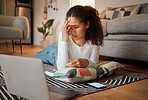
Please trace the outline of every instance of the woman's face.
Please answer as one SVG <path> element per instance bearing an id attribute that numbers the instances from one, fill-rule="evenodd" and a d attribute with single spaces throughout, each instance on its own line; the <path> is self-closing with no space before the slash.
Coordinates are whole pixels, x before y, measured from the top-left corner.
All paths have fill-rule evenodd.
<path id="1" fill-rule="evenodd" d="M 82 21 L 81 23 L 77 17 L 68 17 L 68 21 L 69 19 L 70 21 L 68 24 L 68 25 L 70 29 L 71 27 L 70 32 L 72 39 L 76 40 L 85 39 L 85 35 L 86 31 L 89 26 L 89 24 L 85 25 Z"/>

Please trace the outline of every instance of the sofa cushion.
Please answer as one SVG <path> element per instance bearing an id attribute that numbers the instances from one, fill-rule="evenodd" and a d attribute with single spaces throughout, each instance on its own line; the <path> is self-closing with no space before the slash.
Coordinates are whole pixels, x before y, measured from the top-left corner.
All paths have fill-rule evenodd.
<path id="1" fill-rule="evenodd" d="M 113 19 L 121 17 L 129 16 L 137 14 L 139 11 L 140 5 L 136 5 L 134 6 L 126 7 L 112 8 L 110 11 L 106 11 L 106 18 Z"/>
<path id="2" fill-rule="evenodd" d="M 23 33 L 22 29 L 14 27 L 2 27 L 1 25 L 0 30 L 0 39 L 23 39 Z"/>
<path id="3" fill-rule="evenodd" d="M 144 41 L 142 42 L 147 41 L 148 43 L 148 35 L 143 35 L 145 34 L 141 35 L 143 34 L 138 35 L 140 34 L 135 34 L 131 33 L 133 34 L 116 34 L 118 35 L 112 34 L 107 35 L 109 36 L 104 37 L 104 40 L 108 40 L 121 41 Z"/>
<path id="4" fill-rule="evenodd" d="M 138 14 L 140 15 L 130 16 L 126 16 L 128 17 L 114 19 L 108 22 L 107 27 L 107 33 L 111 34 L 118 33 L 135 33 L 133 34 L 138 33 L 143 33 L 148 34 L 148 14 Z"/>

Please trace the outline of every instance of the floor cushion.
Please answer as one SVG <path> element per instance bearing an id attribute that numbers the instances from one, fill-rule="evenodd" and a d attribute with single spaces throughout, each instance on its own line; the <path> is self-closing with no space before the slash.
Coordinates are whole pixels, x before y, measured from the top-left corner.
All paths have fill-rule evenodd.
<path id="1" fill-rule="evenodd" d="M 100 78 L 104 76 L 108 76 L 114 74 L 118 71 L 119 71 L 121 67 L 123 67 L 125 66 L 117 62 L 113 61 L 106 61 L 104 62 L 99 64 L 98 67 L 99 68 L 86 67 L 82 68 L 72 67 L 63 68 L 54 73 L 53 77 L 55 77 L 55 79 L 56 79 L 68 82 L 79 82 L 91 80 L 98 78 Z"/>

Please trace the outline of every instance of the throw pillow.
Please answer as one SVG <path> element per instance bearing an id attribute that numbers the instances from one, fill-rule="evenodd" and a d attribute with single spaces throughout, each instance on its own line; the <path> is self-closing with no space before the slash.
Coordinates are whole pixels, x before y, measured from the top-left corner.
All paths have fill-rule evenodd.
<path id="1" fill-rule="evenodd" d="M 80 82 L 89 80 L 96 79 L 97 75 L 96 77 L 96 69 L 94 68 L 87 67 L 83 68 L 67 67 L 68 68 L 64 68 L 54 73 L 55 80 L 56 79 L 57 79 L 68 82 L 73 82 L 71 83 L 76 82 Z"/>
<path id="2" fill-rule="evenodd" d="M 107 9 L 103 10 L 100 14 L 100 18 L 103 19 L 109 19 L 107 18 L 106 17 L 106 11 L 110 11 L 112 7 L 108 7 Z"/>
<path id="3" fill-rule="evenodd" d="M 107 62 L 100 63 L 98 67 L 99 68 L 93 68 L 89 67 L 81 68 L 69 67 L 61 69 L 54 73 L 53 77 L 56 77 L 54 78 L 62 81 L 71 82 L 73 83 L 74 82 L 79 82 L 91 80 L 98 78 L 100 78 L 104 76 L 108 76 L 113 74 L 120 70 L 121 67 L 125 67 L 123 65 L 118 63 L 119 62 L 111 61 L 105 61 Z"/>
<path id="4" fill-rule="evenodd" d="M 117 8 L 113 8 L 109 11 L 106 11 L 106 18 L 113 19 L 127 16 L 136 15 L 139 11 L 140 5 L 135 5 L 137 6 L 125 7 Z"/>
<path id="5" fill-rule="evenodd" d="M 108 76 L 114 74 L 119 71 L 122 67 L 123 67 L 125 66 L 117 62 L 113 61 L 104 61 L 106 62 L 99 63 L 97 70 L 97 75 L 100 79 L 102 76 Z"/>

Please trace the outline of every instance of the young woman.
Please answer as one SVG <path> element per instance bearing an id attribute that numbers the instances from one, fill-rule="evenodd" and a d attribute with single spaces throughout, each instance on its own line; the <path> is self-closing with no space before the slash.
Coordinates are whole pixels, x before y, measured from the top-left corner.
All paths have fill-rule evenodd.
<path id="1" fill-rule="evenodd" d="M 65 23 L 59 35 L 58 46 L 54 43 L 55 44 L 50 45 L 41 51 L 36 54 L 36 58 L 39 58 L 43 60 L 43 62 L 47 63 L 51 63 L 52 65 L 57 66 L 58 70 L 59 70 L 66 67 L 87 67 L 85 66 L 92 67 L 97 67 L 98 62 L 99 58 L 99 51 L 100 47 L 103 43 L 103 33 L 102 26 L 100 20 L 98 11 L 96 9 L 89 6 L 82 6 L 78 5 L 69 9 L 69 10 L 66 14 Z"/>
<path id="2" fill-rule="evenodd" d="M 59 35 L 58 48 L 57 68 L 60 69 L 66 67 L 87 67 L 85 66 L 93 67 L 97 67 L 98 62 L 99 58 L 99 53 L 100 45 L 102 45 L 103 41 L 103 32 L 100 20 L 98 11 L 96 9 L 89 6 L 82 6 L 78 5 L 69 9 L 69 10 L 66 15 L 66 21 L 62 29 L 62 31 Z"/>

